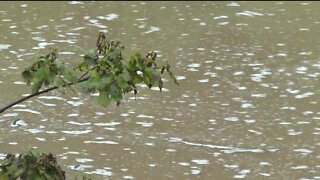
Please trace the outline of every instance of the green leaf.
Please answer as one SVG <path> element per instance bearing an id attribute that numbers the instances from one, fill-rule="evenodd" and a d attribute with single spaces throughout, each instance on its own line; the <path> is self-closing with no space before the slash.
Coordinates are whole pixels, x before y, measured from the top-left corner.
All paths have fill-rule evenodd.
<path id="1" fill-rule="evenodd" d="M 22 176 L 22 175 L 24 171 L 24 168 L 23 170 L 24 167 L 19 167 L 16 169 L 15 170 L 13 173 L 13 176 L 17 178 Z"/>
<path id="2" fill-rule="evenodd" d="M 43 154 L 33 149 L 30 149 L 27 153 L 27 155 L 38 159 L 38 157 L 39 159 L 42 155 Z"/>
<path id="3" fill-rule="evenodd" d="M 153 86 L 154 82 L 152 78 L 153 78 L 154 74 L 154 69 L 149 67 L 147 68 L 145 68 L 145 70 L 143 72 L 144 81 L 148 86 L 150 88 Z"/>
<path id="4" fill-rule="evenodd" d="M 57 70 L 61 68 L 62 67 L 64 63 L 60 61 L 56 60 L 55 59 L 54 65 L 55 65 Z"/>
<path id="5" fill-rule="evenodd" d="M 100 104 L 104 106 L 105 106 L 109 105 L 110 101 L 110 99 L 108 93 L 105 91 L 101 91 L 103 90 L 99 91 L 98 102 Z"/>
<path id="6" fill-rule="evenodd" d="M 54 82 L 54 81 L 57 77 L 57 73 L 52 71 L 50 71 L 48 76 L 47 80 L 50 84 Z"/>
<path id="7" fill-rule="evenodd" d="M 112 78 L 108 76 L 106 77 L 100 78 L 102 79 L 97 81 L 99 81 L 99 84 L 97 85 L 97 89 L 101 89 L 105 88 L 111 84 L 112 80 Z"/>
<path id="8" fill-rule="evenodd" d="M 37 93 L 35 92 L 39 92 L 38 91 L 41 87 L 43 80 L 39 80 L 35 81 L 32 85 L 32 94 Z"/>
<path id="9" fill-rule="evenodd" d="M 100 79 L 101 77 L 100 73 L 95 69 L 90 71 L 90 75 L 93 79 L 94 78 Z"/>
<path id="10" fill-rule="evenodd" d="M 124 74 L 122 74 L 118 75 L 115 79 L 117 84 L 121 89 L 125 89 L 129 86 L 131 85 L 128 84 L 128 80 L 127 82 L 123 76 L 122 75 Z"/>
<path id="11" fill-rule="evenodd" d="M 22 73 L 22 77 L 27 84 L 29 86 L 32 79 L 32 75 L 29 68 L 25 69 Z"/>
<path id="12" fill-rule="evenodd" d="M 90 51 L 89 49 L 84 57 L 84 61 L 85 60 L 92 62 L 96 61 L 98 58 L 98 53 L 97 49 L 90 49 Z"/>
<path id="13" fill-rule="evenodd" d="M 78 78 L 77 80 L 77 73 L 71 68 L 65 65 L 64 65 L 62 69 L 62 72 L 61 72 L 64 77 L 68 80 L 74 83 L 77 82 Z"/>
<path id="14" fill-rule="evenodd" d="M 110 89 L 110 93 L 109 91 L 112 100 L 114 100 L 120 102 L 123 97 L 121 89 L 115 85 L 112 85 Z"/>
<path id="15" fill-rule="evenodd" d="M 145 62 L 147 67 L 151 67 L 153 65 L 154 61 L 152 59 L 148 58 L 148 60 L 147 58 Z"/>
<path id="16" fill-rule="evenodd" d="M 35 74 L 36 78 L 47 79 L 49 74 L 49 67 L 45 65 L 42 65 L 36 72 Z"/>
<path id="17" fill-rule="evenodd" d="M 84 71 L 88 71 L 89 66 L 88 63 L 84 61 L 85 62 L 82 62 L 79 66 L 79 70 L 83 72 Z"/>
<path id="18" fill-rule="evenodd" d="M 143 82 L 144 80 L 143 76 L 139 75 L 135 72 L 133 73 L 131 73 L 132 82 L 135 84 Z"/>
<path id="19" fill-rule="evenodd" d="M 68 84 L 60 77 L 59 77 L 55 79 L 55 84 L 58 88 L 59 91 L 63 94 L 65 94 L 65 90 L 64 87 Z"/>
<path id="20" fill-rule="evenodd" d="M 129 82 L 130 80 L 131 82 L 131 77 L 129 72 L 127 70 L 123 70 L 121 74 L 120 75 L 124 80 L 125 81 Z"/>

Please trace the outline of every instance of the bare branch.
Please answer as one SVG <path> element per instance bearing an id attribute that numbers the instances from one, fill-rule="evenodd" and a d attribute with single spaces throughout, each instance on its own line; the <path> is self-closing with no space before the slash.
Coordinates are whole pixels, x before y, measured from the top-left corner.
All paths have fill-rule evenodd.
<path id="1" fill-rule="evenodd" d="M 58 88 L 59 87 L 56 86 L 40 91 L 37 92 L 29 95 L 18 100 L 6 106 L 1 108 L 0 110 L 0 114 L 2 113 L 6 110 L 17 104 L 18 104 L 26 100 L 38 95 L 49 92 L 50 91 L 54 90 Z M 86 81 L 90 78 L 88 77 L 84 78 L 84 76 L 88 73 L 85 73 L 85 74 L 81 76 L 81 79 L 80 77 L 77 83 L 69 83 L 68 86 L 69 86 L 82 82 Z"/>

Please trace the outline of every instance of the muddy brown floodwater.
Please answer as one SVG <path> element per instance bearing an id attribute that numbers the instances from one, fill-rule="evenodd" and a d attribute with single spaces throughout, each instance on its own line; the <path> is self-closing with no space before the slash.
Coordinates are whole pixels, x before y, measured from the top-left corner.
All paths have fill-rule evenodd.
<path id="1" fill-rule="evenodd" d="M 0 90 L 1 106 L 10 103 L 31 91 L 23 82 L 20 74 L 26 66 L 30 65 L 36 57 L 47 52 L 49 47 L 59 47 L 59 59 L 75 66 L 81 61 L 81 51 L 73 45 L 77 45 L 87 49 L 95 46 L 97 31 L 105 32 L 108 38 L 122 41 L 126 46 L 125 54 L 127 58 L 132 52 L 139 51 L 144 53 L 155 49 L 159 55 L 158 61 L 169 61 L 181 85 L 177 88 L 167 75 L 164 92 L 142 86 L 136 101 L 133 94 L 128 94 L 119 108 L 113 104 L 106 108 L 97 105 L 95 97 L 69 92 L 65 95 L 52 92 L 31 99 L 0 114 L 0 159 L 4 159 L 4 154 L 10 152 L 18 153 L 32 147 L 44 152 L 51 152 L 57 155 L 60 162 L 67 171 L 70 180 L 75 175 L 83 173 L 91 174 L 100 179 L 278 179 L 320 179 L 320 107 L 319 102 L 320 92 L 320 10 L 320 3 L 315 2 L 101 2 L 0 2 Z M 16 126 L 11 122 L 18 119 Z"/>

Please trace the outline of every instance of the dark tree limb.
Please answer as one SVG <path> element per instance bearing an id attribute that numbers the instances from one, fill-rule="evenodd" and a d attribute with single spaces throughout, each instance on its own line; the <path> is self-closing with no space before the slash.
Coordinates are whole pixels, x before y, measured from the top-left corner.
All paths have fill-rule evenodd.
<path id="1" fill-rule="evenodd" d="M 28 99 L 41 94 L 46 93 L 53 90 L 58 89 L 58 88 L 59 87 L 56 86 L 40 91 L 37 92 L 29 95 L 20 99 L 19 99 L 16 101 L 6 106 L 1 108 L 0 110 L 0 114 L 4 112 L 6 110 L 17 104 L 18 104 Z M 74 84 L 86 81 L 90 78 L 88 77 L 84 78 L 84 76 L 88 73 L 84 73 L 86 74 L 82 75 L 76 83 L 69 83 L 68 86 L 74 85 Z"/>

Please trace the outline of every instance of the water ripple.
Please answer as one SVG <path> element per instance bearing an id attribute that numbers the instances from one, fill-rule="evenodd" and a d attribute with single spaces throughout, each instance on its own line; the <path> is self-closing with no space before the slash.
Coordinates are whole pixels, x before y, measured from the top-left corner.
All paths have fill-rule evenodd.
<path id="1" fill-rule="evenodd" d="M 34 110 L 28 109 L 14 109 L 14 111 L 24 112 L 28 112 L 34 114 L 42 114 L 39 112 Z"/>
<path id="2" fill-rule="evenodd" d="M 118 14 L 112 13 L 104 16 L 97 16 L 98 19 L 107 20 L 109 21 L 117 19 L 119 16 Z"/>
<path id="3" fill-rule="evenodd" d="M 84 122 L 84 123 L 73 121 L 68 121 L 67 123 L 75 125 L 83 126 L 87 126 L 91 124 L 90 122 Z"/>
<path id="4" fill-rule="evenodd" d="M 263 16 L 264 14 L 256 12 L 250 11 L 242 11 L 244 12 L 236 13 L 237 16 L 247 16 L 252 17 L 259 16 Z"/>
<path id="5" fill-rule="evenodd" d="M 87 134 L 92 132 L 92 130 L 75 130 L 71 131 L 60 131 L 66 134 L 78 135 L 83 134 Z"/>
<path id="6" fill-rule="evenodd" d="M 13 45 L 1 44 L 0 45 L 0 51 L 6 49 L 7 49 Z"/>
<path id="7" fill-rule="evenodd" d="M 240 148 L 229 146 L 220 146 L 216 145 L 199 143 L 195 143 L 190 141 L 186 141 L 180 138 L 176 137 L 170 137 L 168 140 L 169 142 L 180 143 L 193 146 L 200 147 L 204 147 L 212 149 L 220 149 L 222 152 L 227 153 L 243 153 L 247 152 L 258 153 L 271 152 L 275 152 L 279 150 L 276 148 L 261 149 L 257 148 Z"/>
<path id="8" fill-rule="evenodd" d="M 111 144 L 109 145 L 113 144 L 114 145 L 119 144 L 119 143 L 112 141 L 84 141 L 85 144 L 92 144 L 90 143 L 99 144 Z"/>
<path id="9" fill-rule="evenodd" d="M 87 172 L 89 174 L 97 174 L 107 176 L 112 176 L 113 173 L 104 169 L 96 169 L 95 171 Z"/>

